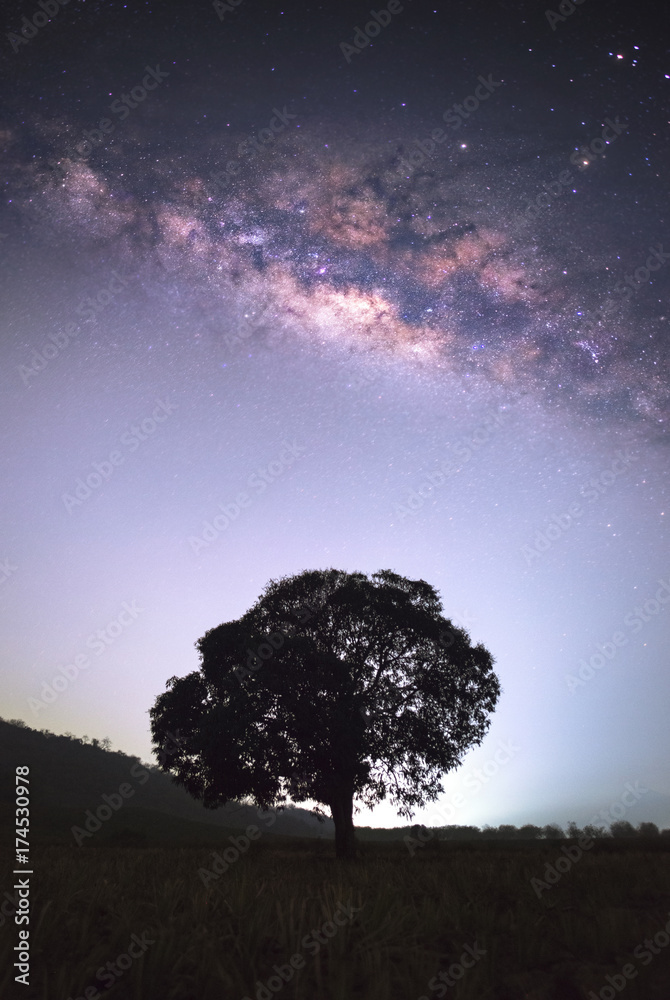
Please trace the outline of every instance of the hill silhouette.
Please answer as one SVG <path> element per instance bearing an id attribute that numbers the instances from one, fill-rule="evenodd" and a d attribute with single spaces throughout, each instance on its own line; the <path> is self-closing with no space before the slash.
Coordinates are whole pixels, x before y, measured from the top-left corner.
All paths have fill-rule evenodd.
<path id="1" fill-rule="evenodd" d="M 175 783 L 156 765 L 143 763 L 138 757 L 109 749 L 99 741 L 85 742 L 71 735 L 62 736 L 29 728 L 23 722 L 0 720 L 0 794 L 2 826 L 12 825 L 14 817 L 13 792 L 15 767 L 26 764 L 30 769 L 31 841 L 74 842 L 72 826 L 83 828 L 88 814 L 106 805 L 102 815 L 109 811 L 108 800 L 120 805 L 91 837 L 84 837 L 83 843 L 104 841 L 161 843 L 218 840 L 253 823 L 272 836 L 334 837 L 333 820 L 320 821 L 308 810 L 292 806 L 276 813 L 276 819 L 270 828 L 263 823 L 254 807 L 240 803 L 229 803 L 215 810 L 208 810 Z"/>
<path id="2" fill-rule="evenodd" d="M 233 801 L 215 810 L 207 810 L 156 765 L 142 762 L 139 757 L 110 749 L 108 740 L 93 740 L 32 729 L 20 720 L 0 720 L 0 833 L 8 833 L 14 822 L 14 769 L 22 764 L 30 766 L 30 842 L 94 846 L 109 844 L 148 846 L 218 844 L 252 824 L 276 841 L 284 843 L 286 838 L 334 838 L 334 825 L 330 817 L 321 821 L 310 811 L 293 805 L 275 814 L 275 822 L 265 824 L 254 807 Z M 541 844 L 548 839 L 575 838 L 582 832 L 570 824 L 566 830 L 553 823 L 540 827 L 527 824 L 519 828 L 509 825 L 482 828 L 454 825 L 433 829 L 429 837 L 456 843 L 498 843 Z M 667 850 L 670 843 L 670 829 L 659 830 L 653 823 L 642 823 L 636 831 L 628 822 L 613 823 L 609 829 L 584 828 L 604 846 L 636 848 L 644 838 L 646 848 Z M 356 834 L 360 841 L 390 842 L 403 840 L 413 851 L 426 843 L 427 828 L 420 824 L 389 828 L 356 827 Z M 101 817 L 110 816 L 99 823 L 94 814 L 102 807 Z M 73 827 L 82 832 L 74 836 Z"/>

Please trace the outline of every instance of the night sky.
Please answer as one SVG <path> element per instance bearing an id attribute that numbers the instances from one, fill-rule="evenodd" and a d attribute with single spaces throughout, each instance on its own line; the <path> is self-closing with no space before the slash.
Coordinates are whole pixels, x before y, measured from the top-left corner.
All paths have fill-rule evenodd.
<path id="1" fill-rule="evenodd" d="M 55 732 L 111 738 L 113 746 L 151 761 L 148 711 L 168 678 L 198 669 L 195 641 L 210 628 L 243 615 L 271 579 L 311 569 L 392 570 L 437 587 L 447 616 L 492 651 L 503 691 L 489 734 L 445 782 L 439 804 L 414 815 L 425 824 L 588 822 L 597 814 L 670 826 L 668 617 L 669 613 L 670 239 L 666 218 L 670 167 L 670 60 L 660 13 L 649 19 L 642 5 L 586 1 L 578 6 L 504 3 L 434 6 L 416 0 L 285 7 L 256 2 L 109 4 L 71 0 L 48 20 L 36 2 L 6 5 L 2 44 L 1 176 L 3 525 L 0 538 L 3 684 L 0 715 Z M 357 825 L 402 825 L 389 804 L 355 815 Z"/>

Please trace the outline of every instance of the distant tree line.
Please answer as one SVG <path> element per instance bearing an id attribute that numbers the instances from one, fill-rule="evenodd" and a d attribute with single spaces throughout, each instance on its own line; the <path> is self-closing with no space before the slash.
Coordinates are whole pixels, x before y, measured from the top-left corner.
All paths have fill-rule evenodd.
<path id="1" fill-rule="evenodd" d="M 503 840 L 544 840 L 577 839 L 583 836 L 592 839 L 641 837 L 670 837 L 670 829 L 660 830 L 654 822 L 640 822 L 636 828 L 628 821 L 620 820 L 612 823 L 609 828 L 588 824 L 581 828 L 574 822 L 569 822 L 565 829 L 554 823 L 543 826 L 528 824 L 518 827 L 506 824 L 495 827 L 486 825 L 481 829 L 475 826 L 451 825 L 432 829 L 433 834 L 439 839 L 448 840 L 496 839 Z M 431 832 L 426 827 L 414 825 L 409 832 L 414 836 L 420 832 L 424 834 Z"/>
<path id="2" fill-rule="evenodd" d="M 608 827 L 588 824 L 580 829 L 575 822 L 569 822 L 565 828 L 553 823 L 542 826 L 527 824 L 520 827 L 504 824 L 497 827 L 486 825 L 482 828 L 468 825 L 451 825 L 429 829 L 422 825 L 414 825 L 410 828 L 393 828 L 383 831 L 391 840 L 408 832 L 413 838 L 422 832 L 424 841 L 427 834 L 440 840 L 546 840 L 577 839 L 583 836 L 593 839 L 620 838 L 648 838 L 659 837 L 670 838 L 670 829 L 659 829 L 654 822 L 640 822 L 636 828 L 629 821 L 617 820 Z M 107 751 L 111 749 L 112 744 L 108 736 L 100 740 L 86 736 L 78 737 L 69 731 L 61 736 L 47 729 L 35 730 L 20 719 L 5 720 L 0 717 L 0 722 L 37 732 L 48 738 L 66 739 Z M 158 764 L 141 762 L 151 773 L 163 773 Z M 137 757 L 116 751 L 120 755 L 139 762 Z"/>

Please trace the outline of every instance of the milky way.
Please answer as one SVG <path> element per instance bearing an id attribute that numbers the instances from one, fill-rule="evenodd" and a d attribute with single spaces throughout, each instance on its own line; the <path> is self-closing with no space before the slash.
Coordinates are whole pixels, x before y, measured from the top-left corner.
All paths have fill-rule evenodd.
<path id="1" fill-rule="evenodd" d="M 283 105 L 281 131 L 263 130 L 261 138 L 210 132 L 205 142 L 156 156 L 132 134 L 108 136 L 102 152 L 79 145 L 83 131 L 70 123 L 35 120 L 27 136 L 9 127 L 4 134 L 7 153 L 6 176 L 17 218 L 39 241 L 72 243 L 82 254 L 116 262 L 118 269 L 138 276 L 146 293 L 164 297 L 163 308 L 175 309 L 174 294 L 211 335 L 236 340 L 303 338 L 317 346 L 327 342 L 398 358 L 437 374 L 444 371 L 519 393 L 531 392 L 546 404 L 587 408 L 594 416 L 648 422 L 663 431 L 669 413 L 665 258 L 648 279 L 615 285 L 644 264 L 652 242 L 613 224 L 588 185 L 609 154 L 609 145 L 585 170 L 570 166 L 570 144 L 528 132 L 497 131 L 489 125 L 456 131 L 426 156 L 428 130 L 405 126 L 405 136 L 378 124 L 325 121 Z M 564 190 L 554 179 L 567 167 L 572 175 Z M 31 145 L 45 150 L 43 156 L 26 156 Z M 623 132 L 618 146 L 633 141 Z"/>

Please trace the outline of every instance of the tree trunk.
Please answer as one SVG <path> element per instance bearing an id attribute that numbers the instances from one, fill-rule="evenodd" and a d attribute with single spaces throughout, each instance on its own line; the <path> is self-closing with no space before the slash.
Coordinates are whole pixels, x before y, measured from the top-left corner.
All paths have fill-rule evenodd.
<path id="1" fill-rule="evenodd" d="M 335 825 L 335 835 L 336 857 L 342 859 L 356 859 L 358 855 L 358 849 L 353 822 L 353 793 L 343 790 L 334 793 L 330 805 L 332 817 Z"/>

